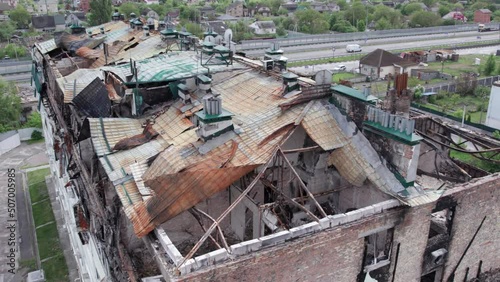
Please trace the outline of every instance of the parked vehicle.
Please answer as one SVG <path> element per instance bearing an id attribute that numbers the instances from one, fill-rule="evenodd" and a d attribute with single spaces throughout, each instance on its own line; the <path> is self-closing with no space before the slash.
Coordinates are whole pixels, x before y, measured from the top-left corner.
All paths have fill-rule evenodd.
<path id="1" fill-rule="evenodd" d="M 346 50 L 348 53 L 355 52 L 361 52 L 362 50 L 361 46 L 358 44 L 350 44 L 346 46 Z"/>
<path id="2" fill-rule="evenodd" d="M 346 66 L 344 65 L 339 65 L 333 68 L 333 70 L 337 72 L 344 71 L 346 71 Z"/>
<path id="3" fill-rule="evenodd" d="M 485 27 L 485 25 L 483 24 L 479 24 L 478 27 L 478 32 L 482 32 L 497 31 L 500 29 L 498 28 Z"/>

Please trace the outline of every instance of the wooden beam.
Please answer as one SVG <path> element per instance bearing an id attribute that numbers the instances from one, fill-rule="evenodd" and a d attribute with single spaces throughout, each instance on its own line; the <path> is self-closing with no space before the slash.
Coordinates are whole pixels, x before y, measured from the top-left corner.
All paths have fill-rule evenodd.
<path id="1" fill-rule="evenodd" d="M 219 224 L 217 224 L 217 229 L 221 237 L 221 240 L 225 248 L 229 251 L 229 247 L 221 229 Z M 208 214 L 201 210 L 195 207 L 191 208 L 195 210 L 197 210 L 196 211 L 210 219 L 211 221 L 215 223 L 216 222 L 214 218 L 213 218 Z M 205 232 L 207 231 L 205 230 L 204 230 Z"/>
<path id="2" fill-rule="evenodd" d="M 221 215 L 217 219 L 209 228 L 196 244 L 195 244 L 191 250 L 184 258 L 177 268 L 177 269 L 193 256 L 196 252 L 206 240 L 208 237 L 214 230 L 219 223 L 236 207 L 253 188 L 255 186 L 275 157 L 279 147 L 276 147 L 273 151 L 271 157 L 261 170 L 249 185 Z"/>
<path id="3" fill-rule="evenodd" d="M 285 154 L 293 153 L 297 153 L 311 151 L 315 150 L 321 147 L 317 145 L 315 146 L 308 147 L 302 148 L 293 149 L 287 150 L 283 150 L 281 151 Z"/>
<path id="4" fill-rule="evenodd" d="M 192 208 L 188 210 L 193 216 L 197 221 L 204 232 L 206 232 L 206 230 L 205 226 L 204 226 L 201 218 L 197 212 L 199 212 L 193 208 Z M 217 247 L 218 249 L 222 248 L 212 235 L 209 235 L 209 237 L 212 241 Z"/>
<path id="5" fill-rule="evenodd" d="M 309 190 L 303 182 L 291 163 L 290 162 L 286 157 L 280 147 L 277 151 L 281 153 L 282 157 L 286 162 L 290 168 L 291 170 L 298 180 L 301 186 L 306 192 L 311 199 L 315 204 L 322 215 L 324 217 L 328 216 L 327 215 L 322 208 L 315 198 L 314 196 Z"/>
<path id="6" fill-rule="evenodd" d="M 312 218 L 316 221 L 319 222 L 319 218 L 318 218 L 310 211 L 302 205 L 297 202 L 293 199 L 289 197 L 286 195 L 276 187 L 268 180 L 264 178 L 261 178 L 261 182 L 267 187 L 271 188 L 272 189 L 276 192 L 280 194 L 282 196 L 288 201 L 296 206 L 303 211 Z"/>

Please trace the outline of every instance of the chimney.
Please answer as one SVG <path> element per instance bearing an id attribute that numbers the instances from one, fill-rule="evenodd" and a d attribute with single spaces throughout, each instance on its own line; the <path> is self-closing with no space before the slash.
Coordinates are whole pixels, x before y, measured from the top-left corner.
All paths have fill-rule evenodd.
<path id="1" fill-rule="evenodd" d="M 289 72 L 287 72 L 282 74 L 283 82 L 283 86 L 284 90 L 283 95 L 284 95 L 291 92 L 295 90 L 300 90 L 300 86 L 298 82 L 298 77 L 296 74 Z"/>
<path id="2" fill-rule="evenodd" d="M 211 92 L 211 84 L 212 80 L 210 77 L 203 75 L 198 75 L 196 79 L 197 79 L 197 83 L 199 90 L 201 90 L 205 92 L 206 94 Z"/>
<path id="3" fill-rule="evenodd" d="M 415 120 L 399 115 L 395 115 L 381 109 L 370 106 L 363 125 L 363 132 L 375 149 L 380 153 L 391 163 L 392 167 L 389 167 L 404 187 L 412 186 L 416 178 L 416 172 L 417 172 L 420 148 L 420 142 L 422 138 L 414 133 Z"/>
<path id="4" fill-rule="evenodd" d="M 196 112 L 195 114 L 197 118 L 198 126 L 197 135 L 205 141 L 207 141 L 211 139 L 233 130 L 234 128 L 232 121 L 232 116 L 233 114 L 227 111 L 223 110 L 222 105 L 222 98 L 220 95 L 206 94 L 202 99 L 203 107 L 203 111 Z"/>
<path id="5" fill-rule="evenodd" d="M 205 115 L 220 115 L 222 112 L 222 101 L 219 95 L 215 96 L 211 94 L 207 94 L 209 95 L 206 95 L 202 98 L 204 110 Z"/>
<path id="6" fill-rule="evenodd" d="M 121 18 L 121 16 L 117 9 L 116 8 L 112 16 L 112 20 L 115 21 L 119 21 Z"/>
<path id="7" fill-rule="evenodd" d="M 146 25 L 143 29 L 143 33 L 145 37 L 146 37 L 150 35 L 149 31 L 149 27 L 147 26 Z"/>
<path id="8" fill-rule="evenodd" d="M 183 100 L 184 104 L 188 104 L 191 103 L 191 98 L 189 90 L 185 84 L 184 83 L 180 83 L 177 85 L 178 91 L 178 93 L 179 97 Z"/>

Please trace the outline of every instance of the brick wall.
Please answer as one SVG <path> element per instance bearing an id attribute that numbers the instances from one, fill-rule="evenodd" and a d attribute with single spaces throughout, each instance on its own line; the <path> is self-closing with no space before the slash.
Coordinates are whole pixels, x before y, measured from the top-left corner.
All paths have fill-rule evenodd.
<path id="1" fill-rule="evenodd" d="M 432 210 L 456 206 L 456 211 L 453 221 L 451 239 L 447 261 L 445 265 L 444 276 L 445 281 L 458 261 L 484 215 L 488 216 L 482 228 L 461 264 L 457 269 L 455 281 L 463 281 L 467 267 L 469 267 L 469 279 L 475 277 L 480 259 L 482 262 L 482 272 L 500 268 L 500 259 L 497 254 L 500 247 L 500 209 L 496 206 L 499 200 L 500 179 L 496 179 L 500 175 L 494 175 L 477 180 L 472 183 L 456 187 L 448 191 L 439 201 L 415 207 L 400 207 L 347 224 L 313 234 L 245 256 L 240 257 L 232 261 L 192 273 L 180 278 L 181 281 L 355 281 L 361 270 L 364 246 L 364 239 L 361 234 L 382 227 L 395 225 L 388 281 L 420 281 L 424 254 L 427 244 Z M 396 251 L 399 244 L 399 252 Z"/>
<path id="2" fill-rule="evenodd" d="M 451 233 L 452 239 L 449 246 L 448 258 L 445 265 L 444 278 L 443 282 L 448 278 L 453 269 L 457 264 L 469 242 L 472 238 L 484 216 L 488 216 L 487 217 L 481 229 L 477 235 L 470 248 L 464 257 L 455 274 L 455 281 L 463 281 L 467 267 L 469 271 L 468 279 L 475 277 L 478 269 L 479 262 L 482 260 L 482 272 L 500 268 L 500 258 L 499 254 L 500 246 L 500 208 L 498 204 L 500 200 L 500 182 L 499 175 L 496 174 L 476 180 L 472 183 L 457 187 L 446 192 L 444 196 L 438 201 L 438 206 L 443 205 L 444 207 L 448 204 L 452 205 L 456 203 L 455 215 L 453 220 Z"/>
<path id="3" fill-rule="evenodd" d="M 364 250 L 364 238 L 359 235 L 382 226 L 399 225 L 395 227 L 394 242 L 401 243 L 398 266 L 400 271 L 396 273 L 396 281 L 417 281 L 420 276 L 420 267 L 423 253 L 426 244 L 430 213 L 433 205 L 417 208 L 397 208 L 375 216 L 369 217 L 354 223 L 327 230 L 288 242 L 286 244 L 270 248 L 251 255 L 244 256 L 237 260 L 220 265 L 182 277 L 181 281 L 356 281 L 357 277 L 361 270 Z M 395 256 L 393 251 L 393 261 Z"/>

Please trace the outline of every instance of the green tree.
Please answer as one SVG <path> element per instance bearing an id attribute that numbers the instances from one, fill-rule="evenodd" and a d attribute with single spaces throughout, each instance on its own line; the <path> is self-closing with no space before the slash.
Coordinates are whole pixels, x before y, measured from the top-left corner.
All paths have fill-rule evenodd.
<path id="1" fill-rule="evenodd" d="M 420 4 L 416 2 L 412 3 L 410 3 L 404 6 L 401 12 L 402 12 L 403 15 L 411 15 L 415 13 L 423 10 Z"/>
<path id="2" fill-rule="evenodd" d="M 9 13 L 9 18 L 16 24 L 18 28 L 27 28 L 29 25 L 31 18 L 31 16 L 29 12 L 21 5 L 17 5 L 16 8 Z"/>
<path id="3" fill-rule="evenodd" d="M 164 5 L 155 4 L 151 4 L 151 5 L 147 6 L 154 11 L 159 15 L 160 19 L 164 20 L 163 19 L 166 14 L 166 6 Z"/>
<path id="4" fill-rule="evenodd" d="M 401 19 L 402 17 L 401 12 L 398 11 L 390 8 L 384 5 L 377 5 L 374 10 L 372 20 L 377 21 L 383 18 L 384 18 L 389 21 L 390 24 L 392 28 L 399 27 L 401 24 Z"/>
<path id="5" fill-rule="evenodd" d="M 3 21 L 5 22 L 0 22 L 0 40 L 2 41 L 6 41 L 11 38 L 12 35 L 15 30 L 15 26 L 10 22 L 12 21 Z"/>
<path id="6" fill-rule="evenodd" d="M 338 0 L 337 3 L 338 7 L 339 5 L 340 10 L 346 10 L 347 6 L 347 2 L 344 0 Z"/>
<path id="7" fill-rule="evenodd" d="M 347 10 L 344 14 L 344 18 L 348 21 L 354 26 L 355 26 L 357 21 L 361 20 L 365 20 L 367 16 L 367 8 L 360 2 L 354 2 L 356 3 L 352 4 L 351 8 Z"/>
<path id="8" fill-rule="evenodd" d="M 34 112 L 30 114 L 27 121 L 23 126 L 23 128 L 42 128 L 42 121 L 41 116 L 39 112 Z"/>
<path id="9" fill-rule="evenodd" d="M 12 44 L 8 44 L 2 49 L 0 49 L 0 57 L 2 57 L 2 58 L 6 55 L 12 58 L 20 57 L 24 57 L 26 54 L 26 50 L 23 46 L 11 43 Z"/>
<path id="10" fill-rule="evenodd" d="M 99 25 L 110 21 L 113 10 L 111 0 L 94 0 L 90 2 L 90 9 L 91 13 L 88 17 L 89 24 L 92 25 Z"/>
<path id="11" fill-rule="evenodd" d="M 19 125 L 20 116 L 21 112 L 21 100 L 18 94 L 17 88 L 14 83 L 5 81 L 1 76 L 0 79 L 0 105 L 2 105 L 2 109 L 0 112 L 0 132 L 5 132 L 17 128 Z"/>
<path id="12" fill-rule="evenodd" d="M 266 3 L 269 5 L 271 12 L 273 15 L 277 15 L 278 13 L 278 11 L 282 3 L 282 0 L 270 0 L 270 1 Z"/>
<path id="13" fill-rule="evenodd" d="M 493 54 L 491 54 L 488 58 L 484 67 L 484 69 L 483 71 L 485 75 L 492 75 L 495 70 L 496 64 L 495 59 Z"/>
<path id="14" fill-rule="evenodd" d="M 422 0 L 422 1 L 427 7 L 431 8 L 436 2 L 436 0 Z"/>
<path id="15" fill-rule="evenodd" d="M 139 16 L 140 12 L 139 8 L 137 4 L 133 2 L 125 2 L 127 3 L 123 3 L 119 8 L 120 13 L 121 13 L 126 17 L 124 18 L 128 19 L 130 18 L 130 14 L 133 13 L 137 15 L 135 16 Z"/>
<path id="16" fill-rule="evenodd" d="M 450 9 L 448 7 L 444 6 L 440 6 L 438 10 L 438 12 L 440 15 L 442 17 L 450 12 Z"/>
<path id="17" fill-rule="evenodd" d="M 329 25 L 327 21 L 323 19 L 322 15 L 317 11 L 310 9 L 306 10 L 301 10 L 295 13 L 298 22 L 298 26 L 300 31 L 306 33 L 315 34 L 324 33 L 329 30 Z"/>
<path id="18" fill-rule="evenodd" d="M 391 24 L 389 22 L 386 18 L 382 18 L 378 20 L 375 25 L 376 30 L 382 30 L 389 29 L 391 28 Z"/>
<path id="19" fill-rule="evenodd" d="M 357 27 L 358 31 L 362 32 L 365 31 L 366 27 L 364 20 L 359 20 L 361 21 L 358 21 Z"/>
<path id="20" fill-rule="evenodd" d="M 413 14 L 410 21 L 410 26 L 413 27 L 429 27 L 441 25 L 440 24 L 442 20 L 437 14 L 430 12 L 424 11 L 420 11 Z"/>
<path id="21" fill-rule="evenodd" d="M 278 26 L 276 30 L 276 34 L 279 36 L 285 36 L 287 34 L 285 29 L 280 25 L 281 26 Z"/>

